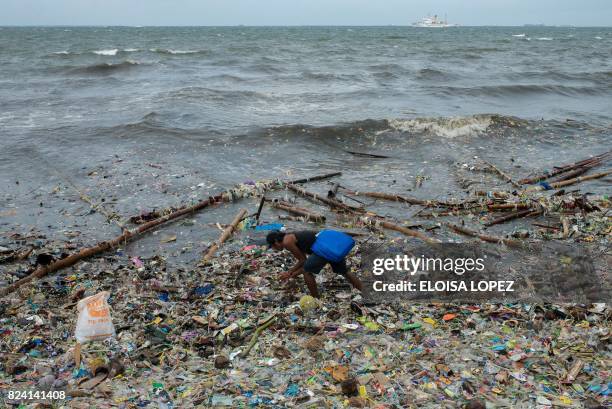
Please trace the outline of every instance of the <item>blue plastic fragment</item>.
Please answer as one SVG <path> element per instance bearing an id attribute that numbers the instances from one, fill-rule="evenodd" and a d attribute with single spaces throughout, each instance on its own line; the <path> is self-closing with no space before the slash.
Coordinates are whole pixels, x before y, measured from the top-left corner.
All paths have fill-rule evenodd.
<path id="1" fill-rule="evenodd" d="M 166 292 L 161 292 L 163 293 L 159 293 L 158 297 L 160 301 L 167 302 L 169 301 L 169 294 Z"/>
<path id="2" fill-rule="evenodd" d="M 539 182 L 538 184 L 541 186 L 546 190 L 551 190 L 553 189 L 547 182 L 543 181 Z"/>
<path id="3" fill-rule="evenodd" d="M 284 226 L 283 224 L 277 223 L 272 223 L 270 224 L 259 225 L 257 226 L 255 228 L 256 231 L 262 231 L 277 230 L 281 230 Z"/>
<path id="4" fill-rule="evenodd" d="M 212 292 L 213 288 L 214 290 L 214 285 L 212 284 L 207 284 L 205 285 L 196 287 L 194 292 L 196 296 L 202 296 L 207 295 Z"/>
<path id="5" fill-rule="evenodd" d="M 299 386 L 296 384 L 292 383 L 291 385 L 290 383 L 285 391 L 284 395 L 288 397 L 296 397 L 299 392 Z"/>

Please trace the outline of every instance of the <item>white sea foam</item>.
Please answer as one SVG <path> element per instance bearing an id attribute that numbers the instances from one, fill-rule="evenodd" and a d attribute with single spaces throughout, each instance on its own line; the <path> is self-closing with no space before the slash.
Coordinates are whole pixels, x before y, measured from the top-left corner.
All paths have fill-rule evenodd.
<path id="1" fill-rule="evenodd" d="M 598 36 L 593 37 L 598 40 L 602 40 L 602 37 Z"/>
<path id="2" fill-rule="evenodd" d="M 554 39 L 550 37 L 539 37 L 541 38 L 537 38 L 537 40 L 542 41 L 551 41 Z"/>
<path id="3" fill-rule="evenodd" d="M 105 49 L 103 50 L 93 51 L 94 54 L 106 56 L 115 56 L 119 50 L 117 49 Z"/>
<path id="4" fill-rule="evenodd" d="M 65 50 L 63 51 L 53 52 L 53 54 L 58 55 L 66 55 L 70 54 L 70 52 Z"/>
<path id="5" fill-rule="evenodd" d="M 178 55 L 176 54 L 194 54 L 200 52 L 196 50 L 184 50 L 164 49 L 160 49 L 154 48 L 149 50 L 152 52 L 163 53 Z"/>
<path id="6" fill-rule="evenodd" d="M 133 48 L 132 48 L 127 48 L 122 51 L 127 52 L 136 52 L 140 50 Z"/>
<path id="7" fill-rule="evenodd" d="M 486 131 L 493 122 L 491 116 L 487 115 L 477 115 L 475 116 L 439 118 L 420 118 L 408 120 L 401 120 L 395 119 L 389 121 L 389 125 L 394 129 L 405 132 L 424 133 L 432 134 L 448 138 L 452 138 L 466 136 L 473 136 L 478 135 Z"/>
<path id="8" fill-rule="evenodd" d="M 521 34 L 517 34 L 511 35 L 514 37 L 522 38 L 526 36 L 527 35 L 523 33 Z"/>

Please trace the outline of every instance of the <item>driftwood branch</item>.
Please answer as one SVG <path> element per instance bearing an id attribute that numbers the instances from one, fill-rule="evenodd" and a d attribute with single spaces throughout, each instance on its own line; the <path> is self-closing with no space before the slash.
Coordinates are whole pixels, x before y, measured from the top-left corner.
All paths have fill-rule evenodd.
<path id="1" fill-rule="evenodd" d="M 358 212 L 362 214 L 364 210 L 360 208 L 348 205 L 337 200 L 333 199 L 307 191 L 300 187 L 293 184 L 288 184 L 287 188 L 293 191 L 298 194 L 303 196 L 326 204 L 332 208 L 346 211 L 352 213 Z"/>
<path id="2" fill-rule="evenodd" d="M 242 208 L 235 217 L 229 226 L 225 228 L 218 240 L 210 247 L 200 263 L 205 264 L 209 262 L 214 256 L 216 252 L 227 239 L 231 237 L 235 230 L 237 226 L 246 215 L 248 210 Z"/>
<path id="3" fill-rule="evenodd" d="M 486 206 L 490 210 L 510 210 L 527 209 L 532 207 L 532 205 L 527 203 L 504 203 L 500 204 L 490 204 Z"/>
<path id="4" fill-rule="evenodd" d="M 286 182 L 288 184 L 299 184 L 322 180 L 332 178 L 337 176 L 341 176 L 343 174 L 340 172 L 332 172 L 334 173 L 330 173 L 316 176 L 299 179 L 294 180 Z"/>
<path id="5" fill-rule="evenodd" d="M 487 161 L 482 161 L 500 176 L 507 182 L 511 184 L 515 187 L 520 188 L 520 185 L 516 182 L 507 174 L 498 168 L 493 164 Z"/>
<path id="6" fill-rule="evenodd" d="M 379 192 L 364 192 L 347 190 L 349 194 L 357 196 L 362 196 L 386 200 L 407 203 L 413 205 L 418 205 L 430 207 L 460 207 L 467 203 L 452 203 L 443 201 L 433 200 L 423 200 L 404 196 L 396 194 L 385 193 Z"/>
<path id="7" fill-rule="evenodd" d="M 577 162 L 555 167 L 554 170 L 545 172 L 532 177 L 522 179 L 517 182 L 523 184 L 532 184 L 569 171 L 585 166 L 594 166 L 608 159 L 612 151 L 607 152 L 594 157 L 585 159 Z"/>
<path id="8" fill-rule="evenodd" d="M 487 242 L 500 244 L 501 243 L 506 245 L 510 247 L 522 247 L 522 243 L 520 241 L 502 238 L 482 234 L 478 232 L 468 229 L 464 227 L 449 223 L 444 224 L 452 230 L 456 232 L 467 236 L 479 238 L 481 240 Z"/>
<path id="9" fill-rule="evenodd" d="M 590 175 L 577 177 L 559 182 L 547 184 L 553 189 L 556 189 L 570 185 L 586 181 L 591 180 L 602 178 L 612 174 L 612 171 L 603 172 Z M 525 192 L 537 191 L 546 190 L 545 186 L 539 185 L 535 185 L 537 186 L 532 186 L 526 189 Z"/>
<path id="10" fill-rule="evenodd" d="M 374 158 L 389 158 L 389 156 L 387 156 L 379 154 L 375 154 L 359 152 L 347 150 L 344 151 L 355 156 L 365 157 Z"/>
<path id="11" fill-rule="evenodd" d="M 279 202 L 273 201 L 271 205 L 275 208 L 304 218 L 307 222 L 308 220 L 319 223 L 325 222 L 325 216 L 311 211 L 307 209 L 293 206 L 285 202 Z"/>
<path id="12" fill-rule="evenodd" d="M 408 236 L 415 237 L 420 239 L 428 243 L 439 243 L 440 241 L 436 239 L 430 237 L 420 232 L 401 226 L 394 224 L 384 220 L 368 218 L 369 217 L 362 217 L 360 220 L 365 224 L 372 226 L 379 226 L 386 229 L 396 231 Z"/>
<path id="13" fill-rule="evenodd" d="M 540 209 L 536 209 L 528 208 L 528 209 L 517 211 L 495 219 L 485 224 L 488 227 L 506 222 L 512 220 L 524 217 L 536 216 L 542 214 L 543 211 Z"/>
<path id="14" fill-rule="evenodd" d="M 258 224 L 261 214 L 266 198 L 265 199 L 265 194 L 263 194 L 259 204 L 258 209 L 255 216 L 256 221 Z"/>

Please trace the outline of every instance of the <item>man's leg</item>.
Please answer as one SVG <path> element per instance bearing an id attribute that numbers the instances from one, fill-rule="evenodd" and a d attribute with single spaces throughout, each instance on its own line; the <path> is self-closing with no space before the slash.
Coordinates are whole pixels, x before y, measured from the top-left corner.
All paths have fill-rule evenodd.
<path id="1" fill-rule="evenodd" d="M 363 292 L 363 283 L 351 272 L 347 272 L 345 276 L 347 280 L 351 283 L 352 286 L 361 292 Z"/>
<path id="2" fill-rule="evenodd" d="M 317 286 L 315 278 L 313 274 L 305 271 L 303 273 L 304 280 L 309 290 L 309 291 L 313 297 L 318 298 L 320 297 Z"/>
<path id="3" fill-rule="evenodd" d="M 333 263 L 330 262 L 330 264 L 334 273 L 344 276 L 351 284 L 355 288 L 362 292 L 363 292 L 363 285 L 361 281 L 351 272 L 349 270 L 346 264 L 346 260 L 344 258 L 341 262 Z"/>
<path id="4" fill-rule="evenodd" d="M 303 274 L 305 282 L 312 296 L 319 299 L 319 294 L 316 282 L 314 275 L 320 272 L 320 271 L 328 261 L 315 254 L 310 254 L 307 258 L 304 264 L 303 269 Z"/>

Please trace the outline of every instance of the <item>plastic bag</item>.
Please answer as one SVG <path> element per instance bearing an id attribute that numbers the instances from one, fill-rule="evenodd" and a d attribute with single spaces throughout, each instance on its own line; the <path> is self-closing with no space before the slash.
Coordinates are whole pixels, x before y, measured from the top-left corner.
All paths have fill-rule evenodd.
<path id="1" fill-rule="evenodd" d="M 77 305 L 77 309 L 79 313 L 76 327 L 75 336 L 78 342 L 83 343 L 89 341 L 100 340 L 115 336 L 115 329 L 112 322 L 110 314 L 110 309 L 107 301 L 109 296 L 108 292 L 104 291 L 92 296 L 80 300 Z"/>

